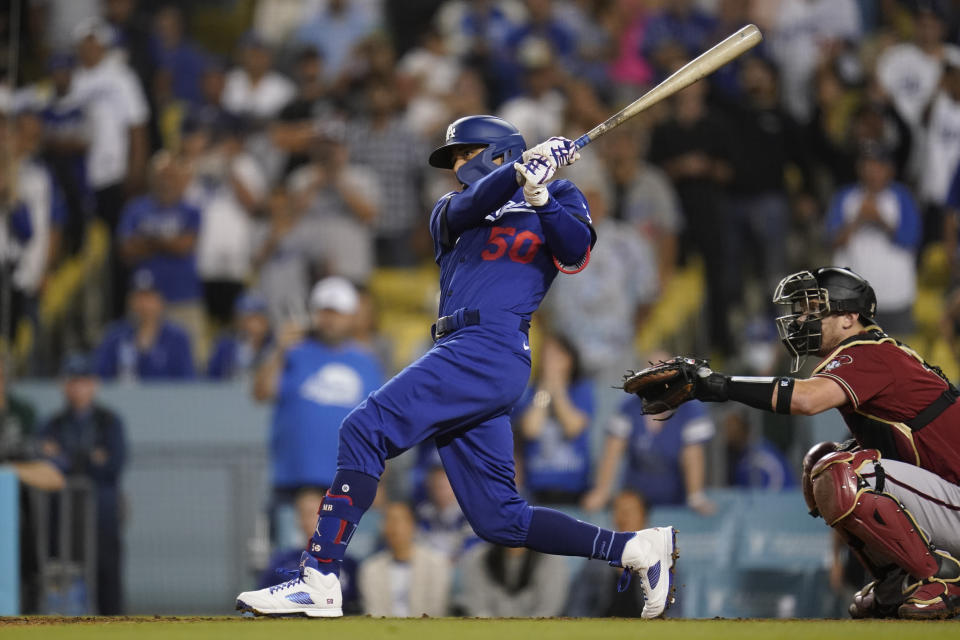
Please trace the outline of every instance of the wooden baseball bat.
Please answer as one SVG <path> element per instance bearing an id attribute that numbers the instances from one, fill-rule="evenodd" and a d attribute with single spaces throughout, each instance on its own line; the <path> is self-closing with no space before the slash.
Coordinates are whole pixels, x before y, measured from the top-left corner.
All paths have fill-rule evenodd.
<path id="1" fill-rule="evenodd" d="M 581 148 L 600 137 L 651 106 L 672 95 L 701 79 L 760 43 L 763 37 L 759 29 L 750 23 L 689 62 L 652 89 L 623 109 L 578 138 L 575 142 L 577 148 Z"/>

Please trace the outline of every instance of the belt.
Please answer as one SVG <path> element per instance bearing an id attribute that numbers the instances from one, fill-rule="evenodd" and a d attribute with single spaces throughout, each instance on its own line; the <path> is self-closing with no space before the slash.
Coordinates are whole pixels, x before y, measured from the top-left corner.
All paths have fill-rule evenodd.
<path id="1" fill-rule="evenodd" d="M 452 314 L 447 316 L 440 317 L 435 324 L 431 327 L 431 331 L 434 341 L 438 340 L 459 330 L 465 327 L 480 324 L 480 313 L 478 309 L 471 309 L 461 308 Z M 521 331 L 525 332 L 529 331 L 530 321 L 525 319 L 520 319 L 518 327 Z"/>

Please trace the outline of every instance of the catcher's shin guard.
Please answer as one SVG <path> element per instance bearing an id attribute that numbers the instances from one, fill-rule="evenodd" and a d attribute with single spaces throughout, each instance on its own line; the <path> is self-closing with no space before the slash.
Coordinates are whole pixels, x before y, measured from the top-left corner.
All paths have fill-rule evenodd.
<path id="1" fill-rule="evenodd" d="M 917 580 L 934 577 L 940 569 L 939 556 L 913 517 L 894 496 L 883 492 L 879 450 L 869 449 L 853 452 L 839 451 L 825 455 L 814 465 L 810 473 L 813 500 L 816 508 L 830 526 L 838 529 L 861 559 L 865 554 L 869 559 L 868 568 L 875 572 L 876 567 L 891 564 L 901 567 Z M 872 462 L 877 473 L 877 489 L 872 488 L 861 475 L 861 468 Z"/>

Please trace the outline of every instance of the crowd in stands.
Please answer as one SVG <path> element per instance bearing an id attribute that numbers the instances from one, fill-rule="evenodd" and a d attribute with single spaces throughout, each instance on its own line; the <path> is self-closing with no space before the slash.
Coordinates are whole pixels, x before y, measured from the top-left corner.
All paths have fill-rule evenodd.
<path id="1" fill-rule="evenodd" d="M 774 284 L 786 273 L 832 263 L 852 267 L 877 289 L 879 324 L 893 335 L 937 352 L 949 374 L 955 368 L 960 320 L 960 9 L 946 0 L 170 0 L 7 0 L 0 10 L 0 335 L 12 374 L 128 382 L 203 378 L 249 384 L 257 401 L 273 403 L 271 539 L 279 552 L 302 545 L 303 531 L 334 471 L 336 431 L 343 416 L 397 369 L 389 327 L 381 327 L 372 282 L 383 271 L 422 269 L 433 260 L 426 218 L 435 199 L 458 186 L 450 174 L 428 169 L 426 159 L 453 119 L 492 112 L 516 124 L 530 146 L 553 135 L 577 137 L 729 33 L 753 21 L 766 35 L 762 46 L 593 144 L 566 174 L 587 196 L 599 240 L 587 270 L 558 279 L 538 319 L 537 368 L 514 414 L 519 482 L 535 500 L 593 510 L 610 508 L 619 527 L 641 528 L 648 505 L 685 505 L 705 515 L 715 509 L 702 490 L 715 483 L 778 489 L 796 485 L 790 429 L 782 421 L 758 426 L 736 410 L 713 414 L 693 402 L 663 422 L 608 388 L 625 369 L 659 356 L 634 349 L 640 332 L 684 272 L 702 273 L 704 298 L 693 318 L 676 316 L 661 348 L 695 352 L 766 375 L 782 369 L 769 300 Z M 638 592 L 610 593 L 617 574 L 596 565 L 576 580 L 593 594 L 565 608 L 568 565 L 531 552 L 487 546 L 471 536 L 429 445 L 389 483 L 382 508 L 384 550 L 345 573 L 355 610 L 381 615 L 635 615 Z M 65 459 L 73 417 L 42 430 L 36 469 L 21 461 L 26 407 L 0 392 L 0 460 L 16 460 L 25 481 L 54 490 L 75 467 Z M 119 430 L 83 459 L 109 509 L 124 455 Z M 724 441 L 725 468 L 713 474 L 705 446 L 715 437 Z M 933 291 L 933 311 L 921 310 L 924 290 Z M 273 565 L 289 569 L 291 556 L 280 554 Z M 115 527 L 115 515 L 100 514 L 105 527 Z M 448 598 L 458 565 L 457 598 Z"/>

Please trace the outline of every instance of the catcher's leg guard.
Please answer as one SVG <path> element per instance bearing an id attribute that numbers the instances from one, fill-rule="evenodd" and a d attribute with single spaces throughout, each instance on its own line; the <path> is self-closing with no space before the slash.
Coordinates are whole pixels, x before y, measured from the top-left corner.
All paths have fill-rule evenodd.
<path id="1" fill-rule="evenodd" d="M 837 452 L 828 454 L 820 459 L 811 471 L 812 490 L 815 506 L 828 524 L 841 532 L 859 556 L 866 555 L 870 562 L 867 567 L 876 573 L 879 568 L 892 563 L 902 568 L 917 580 L 934 577 L 940 569 L 940 562 L 927 538 L 910 513 L 891 495 L 882 491 L 882 469 L 879 464 L 880 452 L 872 449 L 853 452 Z M 861 468 L 872 462 L 878 474 L 876 489 L 870 487 L 860 474 Z"/>

